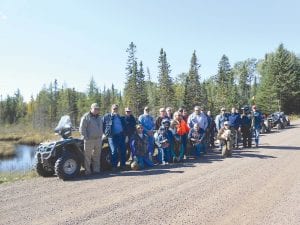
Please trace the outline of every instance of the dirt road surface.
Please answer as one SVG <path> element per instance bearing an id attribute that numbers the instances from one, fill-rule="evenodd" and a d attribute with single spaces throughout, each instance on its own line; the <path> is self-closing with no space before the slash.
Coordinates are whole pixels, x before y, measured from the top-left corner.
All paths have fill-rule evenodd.
<path id="1" fill-rule="evenodd" d="M 261 136 L 261 147 L 234 151 L 232 158 L 223 159 L 217 151 L 210 153 L 198 161 L 190 159 L 185 163 L 176 165 L 158 166 L 153 169 L 144 171 L 125 171 L 114 174 L 106 173 L 86 178 L 82 177 L 74 181 L 61 181 L 57 177 L 47 178 L 38 177 L 33 179 L 0 185 L 0 224 L 6 225 L 39 224 L 119 224 L 123 225 L 128 224 L 181 224 L 252 225 L 300 225 L 300 119 L 287 129 Z"/>

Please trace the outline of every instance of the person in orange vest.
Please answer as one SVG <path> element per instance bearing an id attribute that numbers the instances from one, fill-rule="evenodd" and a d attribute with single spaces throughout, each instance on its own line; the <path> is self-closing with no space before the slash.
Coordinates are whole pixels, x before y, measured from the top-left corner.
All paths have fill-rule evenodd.
<path id="1" fill-rule="evenodd" d="M 185 151 L 185 145 L 183 141 L 182 142 L 183 137 L 186 137 L 189 132 L 189 128 L 186 122 L 182 119 L 182 114 L 181 116 L 180 112 L 175 112 L 174 115 L 173 119 L 173 123 L 171 122 L 173 125 L 175 132 L 175 143 L 174 148 L 172 152 L 173 162 L 182 162 L 183 160 L 184 155 Z"/>

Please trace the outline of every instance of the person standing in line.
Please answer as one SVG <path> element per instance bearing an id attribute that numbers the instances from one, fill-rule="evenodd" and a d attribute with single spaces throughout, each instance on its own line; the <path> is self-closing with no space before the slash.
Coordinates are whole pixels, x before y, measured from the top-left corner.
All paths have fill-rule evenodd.
<path id="1" fill-rule="evenodd" d="M 224 123 L 227 121 L 229 116 L 226 112 L 226 108 L 222 107 L 220 111 L 220 114 L 217 115 L 215 119 L 215 121 L 217 133 L 219 133 L 220 130 L 224 127 Z M 219 145 L 219 150 L 223 151 L 222 150 L 223 146 L 223 142 L 219 140 L 218 139 Z"/>
<path id="2" fill-rule="evenodd" d="M 125 133 L 125 139 L 126 149 L 130 149 L 130 142 L 136 130 L 136 119 L 132 114 L 132 112 L 130 108 L 128 107 L 126 108 L 125 109 L 125 114 L 124 118 L 125 124 L 125 130 L 124 135 Z M 132 151 L 127 152 L 126 150 L 126 159 L 129 159 Z"/>
<path id="3" fill-rule="evenodd" d="M 241 123 L 241 128 L 243 143 L 243 147 L 246 148 L 251 148 L 252 139 L 251 128 L 251 116 L 249 114 L 249 107 L 247 106 L 242 108 Z"/>
<path id="4" fill-rule="evenodd" d="M 194 112 L 190 115 L 188 119 L 188 123 L 187 123 L 190 129 L 192 129 L 193 128 L 195 123 L 198 123 L 199 127 L 200 127 L 205 131 L 206 131 L 208 124 L 207 118 L 204 112 L 203 113 L 203 108 L 198 107 L 200 106 L 195 106 L 194 108 Z"/>
<path id="5" fill-rule="evenodd" d="M 144 135 L 145 133 L 148 137 L 148 149 L 149 159 L 152 160 L 152 158 L 154 150 L 154 131 L 155 125 L 153 117 L 149 114 L 150 109 L 149 108 L 147 105 L 144 109 L 144 114 L 140 115 L 138 119 L 139 123 L 143 126 Z"/>
<path id="6" fill-rule="evenodd" d="M 174 147 L 174 152 L 177 154 L 172 154 L 173 160 L 174 161 L 182 162 L 184 158 L 186 151 L 185 146 L 183 139 L 187 140 L 187 136 L 189 132 L 189 128 L 185 121 L 183 120 L 181 115 L 178 111 L 174 113 L 174 119 L 172 123 L 175 125 L 171 127 L 171 128 L 175 127 L 175 131 L 176 131 L 174 138 L 175 136 L 175 142 L 176 142 L 177 139 L 177 145 L 175 144 Z"/>
<path id="7" fill-rule="evenodd" d="M 215 121 L 217 131 L 218 133 L 220 129 L 224 127 L 224 122 L 227 121 L 228 121 L 228 114 L 226 112 L 226 108 L 222 107 L 220 111 L 220 114 L 216 116 Z"/>
<path id="8" fill-rule="evenodd" d="M 104 133 L 108 138 L 108 142 L 111 152 L 111 158 L 112 170 L 115 172 L 117 169 L 118 161 L 118 157 L 120 154 L 120 169 L 123 170 L 125 169 L 126 157 L 125 131 L 125 124 L 124 117 L 121 117 L 118 113 L 118 106 L 117 104 L 113 104 L 111 108 L 111 113 L 108 113 L 104 115 L 103 120 L 103 127 Z"/>
<path id="9" fill-rule="evenodd" d="M 102 118 L 99 114 L 100 109 L 98 103 L 93 103 L 89 112 L 85 113 L 81 119 L 79 131 L 84 141 L 84 160 L 85 174 L 90 176 L 91 172 L 91 160 L 92 162 L 93 173 L 100 173 L 100 160 L 102 144 L 103 126 Z"/>
<path id="10" fill-rule="evenodd" d="M 167 107 L 166 110 L 166 116 L 170 119 L 168 120 L 172 120 L 173 119 L 173 115 L 172 108 L 171 107 Z"/>
<path id="11" fill-rule="evenodd" d="M 254 133 L 255 141 L 255 147 L 258 147 L 259 145 L 259 137 L 260 131 L 262 127 L 263 119 L 262 114 L 259 110 L 258 112 L 256 105 L 253 105 L 252 108 L 252 122 L 251 126 Z"/>
<path id="12" fill-rule="evenodd" d="M 232 129 L 233 134 L 232 134 L 234 138 L 233 139 L 233 146 L 234 148 L 238 148 L 238 144 L 239 140 L 238 140 L 240 129 L 241 131 L 241 117 L 239 113 L 237 111 L 235 107 L 232 107 L 231 112 L 231 113 L 228 118 L 228 119 L 230 126 Z"/>
<path id="13" fill-rule="evenodd" d="M 163 119 L 167 118 L 166 113 L 166 112 L 165 108 L 161 108 L 159 109 L 159 113 L 160 115 L 156 118 L 155 125 L 155 130 L 159 130 L 159 129 L 162 124 L 163 123 L 161 123 Z"/>
<path id="14" fill-rule="evenodd" d="M 125 114 L 124 118 L 125 122 L 125 136 L 127 137 L 128 141 L 129 143 L 129 141 L 132 137 L 136 129 L 136 119 L 132 114 L 132 112 L 130 108 L 128 107 L 126 108 L 125 109 Z"/>

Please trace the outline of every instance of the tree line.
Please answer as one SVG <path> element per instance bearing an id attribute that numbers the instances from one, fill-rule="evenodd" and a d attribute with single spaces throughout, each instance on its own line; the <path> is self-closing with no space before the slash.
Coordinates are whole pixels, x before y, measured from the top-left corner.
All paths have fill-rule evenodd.
<path id="1" fill-rule="evenodd" d="M 42 88 L 35 98 L 32 96 L 30 101 L 25 103 L 19 88 L 13 96 L 0 97 L 0 124 L 10 124 L 23 123 L 39 129 L 52 128 L 56 125 L 60 117 L 66 114 L 70 115 L 74 126 L 78 126 L 81 117 L 89 108 L 92 102 L 96 102 L 101 106 L 101 115 L 110 111 L 110 106 L 114 103 L 119 104 L 120 108 L 130 107 L 136 116 L 141 114 L 145 105 L 149 106 L 153 113 L 157 113 L 159 108 L 169 106 L 175 109 L 183 107 L 191 112 L 195 105 L 204 106 L 206 110 L 211 110 L 215 116 L 221 107 L 240 107 L 247 105 L 256 104 L 263 112 L 268 114 L 277 111 L 283 111 L 288 114 L 300 114 L 300 58 L 294 53 L 286 49 L 282 43 L 274 52 L 265 54 L 264 59 L 248 59 L 234 63 L 232 67 L 226 54 L 222 56 L 219 62 L 216 74 L 208 79 L 201 81 L 201 67 L 196 52 L 192 53 L 189 70 L 173 77 L 171 67 L 167 59 L 167 54 L 162 47 L 160 51 L 157 62 L 158 66 L 157 82 L 153 81 L 149 68 L 144 69 L 143 61 L 136 58 L 137 47 L 132 41 L 126 51 L 128 55 L 125 71 L 125 87 L 122 91 L 115 88 L 113 84 L 109 87 L 99 88 L 93 76 L 90 80 L 86 92 L 80 92 L 73 88 L 66 88 L 55 80 Z"/>

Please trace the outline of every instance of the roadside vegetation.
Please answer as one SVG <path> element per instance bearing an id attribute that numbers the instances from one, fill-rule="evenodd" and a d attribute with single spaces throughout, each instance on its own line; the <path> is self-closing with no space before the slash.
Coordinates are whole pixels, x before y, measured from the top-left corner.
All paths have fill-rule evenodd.
<path id="1" fill-rule="evenodd" d="M 0 175 L 0 185 L 4 183 L 13 182 L 21 180 L 30 179 L 36 177 L 38 177 L 38 175 L 35 171 L 31 170 L 33 171 L 25 172 L 1 172 Z"/>

